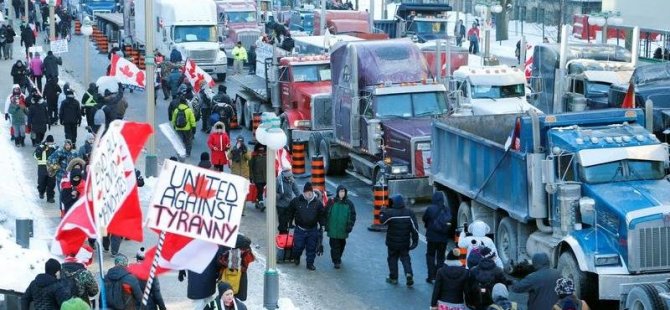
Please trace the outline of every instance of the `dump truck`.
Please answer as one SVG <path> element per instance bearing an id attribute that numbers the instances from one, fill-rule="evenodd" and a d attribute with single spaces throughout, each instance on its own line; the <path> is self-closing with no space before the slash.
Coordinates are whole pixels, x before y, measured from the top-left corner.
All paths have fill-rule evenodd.
<path id="1" fill-rule="evenodd" d="M 547 253 L 553 266 L 565 276 L 574 279 L 577 295 L 588 300 L 619 300 L 630 288 L 627 284 L 665 280 L 670 277 L 670 195 L 670 184 L 666 178 L 669 148 L 647 129 L 653 125 L 646 122 L 643 111 L 632 109 L 609 109 L 604 110 L 546 115 L 540 115 L 532 110 L 525 114 L 450 117 L 436 120 L 432 123 L 432 153 L 431 178 L 435 190 L 445 193 L 448 206 L 454 215 L 453 225 L 460 228 L 475 220 L 482 220 L 491 227 L 498 254 L 505 266 L 512 269 L 537 253 Z M 633 309 L 661 309 L 657 308 L 628 308 Z"/>

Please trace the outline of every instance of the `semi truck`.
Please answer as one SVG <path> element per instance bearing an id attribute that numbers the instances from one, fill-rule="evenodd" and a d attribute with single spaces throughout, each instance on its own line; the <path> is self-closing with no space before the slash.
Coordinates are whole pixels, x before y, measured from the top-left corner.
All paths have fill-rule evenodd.
<path id="1" fill-rule="evenodd" d="M 175 48 L 186 58 L 192 59 L 206 72 L 213 75 L 220 81 L 225 81 L 227 68 L 227 60 L 226 53 L 219 46 L 217 31 L 217 13 L 214 1 L 208 0 L 189 0 L 188 5 L 184 5 L 184 1 L 176 0 L 155 0 L 153 10 L 156 30 L 154 41 L 155 49 L 165 55 L 170 55 L 171 50 Z M 126 43 L 132 44 L 137 49 L 144 50 L 146 30 L 144 21 L 145 11 L 145 0 L 134 0 L 134 10 L 124 10 L 125 14 L 124 18 L 131 27 L 123 27 L 128 29 Z"/>
<path id="2" fill-rule="evenodd" d="M 434 40 L 445 40 L 448 36 L 448 14 L 452 9 L 451 5 L 434 3 L 429 4 L 417 3 L 401 3 L 396 9 L 393 19 L 383 20 L 375 20 L 373 25 L 386 33 L 392 38 L 400 38 L 407 37 L 418 43 L 423 43 Z"/>
<path id="3" fill-rule="evenodd" d="M 332 105 L 331 116 L 334 131 L 313 132 L 308 144 L 309 154 L 319 154 L 324 157 L 324 162 L 329 173 L 342 173 L 351 165 L 348 172 L 372 184 L 387 183 L 390 192 L 405 195 L 411 202 L 423 198 L 430 197 L 432 190 L 428 182 L 431 159 L 430 128 L 431 119 L 445 115 L 448 111 L 446 89 L 443 84 L 432 83 L 427 80 L 429 73 L 424 59 L 418 47 L 410 39 L 344 42 L 335 46 L 331 53 L 332 77 Z"/>
<path id="4" fill-rule="evenodd" d="M 492 229 L 499 256 L 507 267 L 514 267 L 537 253 L 547 253 L 552 263 L 563 275 L 574 279 L 577 295 L 588 300 L 617 300 L 631 288 L 626 284 L 667 280 L 670 276 L 670 208 L 670 184 L 666 178 L 668 163 L 668 148 L 651 133 L 641 110 L 609 109 L 605 110 L 547 115 L 540 115 L 532 110 L 525 114 L 450 117 L 433 121 L 432 130 L 432 180 L 435 191 L 443 192 L 454 216 L 453 227 L 460 227 L 475 220 L 485 221 Z M 660 309 L 643 307 L 630 309 Z"/>
<path id="5" fill-rule="evenodd" d="M 262 31 L 257 20 L 257 11 L 255 1 L 233 0 L 216 0 L 218 28 L 218 33 L 222 35 L 218 40 L 222 42 L 227 55 L 231 57 L 230 61 L 232 64 L 232 49 L 238 41 L 248 50 L 256 41 L 260 36 Z"/>
<path id="6" fill-rule="evenodd" d="M 368 12 L 347 10 L 325 10 L 325 25 L 331 34 L 347 34 L 369 40 L 374 39 L 388 39 L 388 34 L 376 32 L 374 28 L 371 24 L 371 20 Z M 323 11 L 319 10 L 315 10 L 313 20 L 314 20 L 313 31 L 313 35 L 324 35 L 324 28 L 321 24 L 321 16 Z"/>
<path id="7" fill-rule="evenodd" d="M 79 18 L 80 21 L 83 21 L 86 16 L 94 20 L 96 13 L 115 13 L 120 12 L 121 4 L 116 0 L 71 0 L 66 3 L 69 13 L 74 17 Z"/>

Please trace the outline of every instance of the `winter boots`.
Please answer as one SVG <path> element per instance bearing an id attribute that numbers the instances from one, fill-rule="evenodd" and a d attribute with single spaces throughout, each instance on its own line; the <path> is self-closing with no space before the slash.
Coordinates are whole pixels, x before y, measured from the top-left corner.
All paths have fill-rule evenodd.
<path id="1" fill-rule="evenodd" d="M 15 146 L 21 146 L 21 147 L 25 146 L 25 136 L 17 136 L 19 137 L 15 137 L 14 140 Z"/>

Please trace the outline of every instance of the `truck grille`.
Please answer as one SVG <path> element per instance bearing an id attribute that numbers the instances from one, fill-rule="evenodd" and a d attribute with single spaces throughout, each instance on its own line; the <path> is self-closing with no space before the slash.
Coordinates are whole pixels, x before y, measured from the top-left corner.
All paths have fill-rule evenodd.
<path id="1" fill-rule="evenodd" d="M 312 116 L 313 130 L 333 129 L 332 116 L 332 108 L 331 97 L 328 95 L 324 96 L 318 96 L 312 97 Z"/>
<path id="2" fill-rule="evenodd" d="M 215 62 L 218 50 L 195 50 L 189 52 L 189 57 L 195 61 L 197 63 L 211 63 Z"/>
<path id="3" fill-rule="evenodd" d="M 254 44 L 258 39 L 260 35 L 260 31 L 254 30 L 248 30 L 246 31 L 242 31 L 238 33 L 238 40 L 242 42 L 243 47 L 248 50 L 252 44 Z"/>
<path id="4" fill-rule="evenodd" d="M 670 227 L 666 226 L 662 221 L 654 221 L 654 225 L 644 224 L 645 227 L 641 227 L 632 232 L 632 236 L 628 238 L 634 242 L 629 243 L 629 270 L 635 272 L 644 272 L 666 270 L 670 269 Z M 639 244 L 634 244 L 636 240 Z"/>

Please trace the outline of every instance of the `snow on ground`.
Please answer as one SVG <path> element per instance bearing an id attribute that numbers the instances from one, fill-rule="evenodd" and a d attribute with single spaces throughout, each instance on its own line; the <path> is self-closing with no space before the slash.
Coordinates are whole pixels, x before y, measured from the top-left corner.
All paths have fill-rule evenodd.
<path id="1" fill-rule="evenodd" d="M 49 239 L 52 234 L 53 228 L 47 227 L 48 221 L 40 220 L 45 217 L 40 207 L 36 203 L 37 199 L 37 193 L 34 187 L 33 177 L 25 172 L 21 163 L 25 160 L 8 138 L 9 134 L 8 127 L 4 124 L 0 129 L 0 148 L 3 152 L 3 156 L 0 156 L 0 171 L 2 171 L 3 180 L 0 184 L 0 190 L 3 194 L 0 212 L 0 264 L 4 270 L 11 270 L 12 276 L 7 275 L 0 277 L 0 289 L 23 292 L 35 276 L 44 271 L 44 263 L 51 256 L 45 243 L 40 240 Z M 31 249 L 24 249 L 15 243 L 15 219 L 32 218 L 34 227 L 34 236 L 31 240 Z"/>

